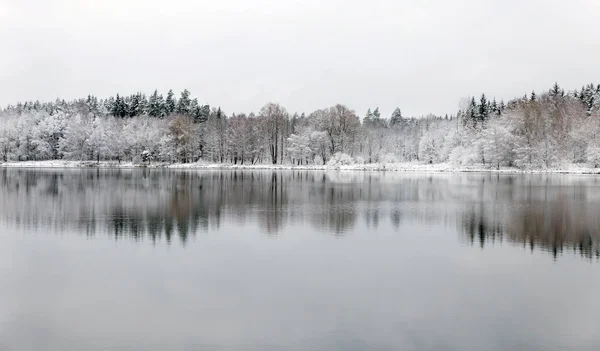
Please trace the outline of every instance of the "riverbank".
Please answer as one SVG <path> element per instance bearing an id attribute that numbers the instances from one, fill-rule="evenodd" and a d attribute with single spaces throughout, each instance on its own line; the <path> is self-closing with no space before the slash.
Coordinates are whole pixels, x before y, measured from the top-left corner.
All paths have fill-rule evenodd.
<path id="1" fill-rule="evenodd" d="M 478 166 L 455 166 L 447 163 L 433 164 L 425 164 L 412 162 L 380 164 L 331 165 L 274 165 L 264 164 L 254 165 L 198 163 L 176 164 L 159 163 L 143 164 L 136 164 L 129 162 L 100 161 L 102 162 L 53 160 L 51 161 L 25 161 L 0 163 L 0 167 L 7 168 L 154 168 L 214 170 L 228 169 L 235 170 L 322 170 L 363 171 L 429 172 L 436 173 L 459 172 L 480 172 L 503 173 L 539 173 L 562 174 L 600 174 L 600 168 L 584 167 L 577 165 L 568 165 L 556 168 L 540 169 L 501 168 L 500 170 Z"/>

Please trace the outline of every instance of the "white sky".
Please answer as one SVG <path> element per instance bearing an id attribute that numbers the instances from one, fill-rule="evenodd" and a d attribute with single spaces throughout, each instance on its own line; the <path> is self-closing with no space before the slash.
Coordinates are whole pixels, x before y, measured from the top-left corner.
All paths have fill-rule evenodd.
<path id="1" fill-rule="evenodd" d="M 0 0 L 0 105 L 23 100 L 53 100 L 58 96 L 68 99 L 93 94 L 104 97 L 118 93 L 151 92 L 156 88 L 164 94 L 170 87 L 177 93 L 186 87 L 202 102 L 222 106 L 227 113 L 257 111 L 268 101 L 280 102 L 290 111 L 308 112 L 338 103 L 344 103 L 363 115 L 367 108 L 378 106 L 386 118 L 397 105 L 407 115 L 455 113 L 460 97 L 482 93 L 505 99 L 548 88 L 556 81 L 569 90 L 590 82 L 600 83 L 600 0 L 497 1 L 303 0 L 218 0 L 204 1 L 182 0 L 98 0 L 94 1 L 48 0 Z"/>

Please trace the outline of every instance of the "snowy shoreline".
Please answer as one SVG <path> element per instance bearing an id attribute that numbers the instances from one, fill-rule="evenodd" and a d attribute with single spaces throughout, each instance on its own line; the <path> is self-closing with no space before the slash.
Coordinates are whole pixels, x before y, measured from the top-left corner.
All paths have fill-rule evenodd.
<path id="1" fill-rule="evenodd" d="M 495 169 L 475 166 L 469 167 L 457 167 L 446 163 L 434 164 L 408 163 L 370 164 L 338 165 L 334 166 L 322 165 L 275 165 L 263 164 L 253 165 L 198 163 L 176 164 L 157 163 L 147 164 L 135 164 L 131 162 L 119 162 L 102 161 L 98 163 L 89 161 L 68 161 L 55 160 L 51 161 L 21 161 L 0 163 L 0 167 L 5 168 L 107 168 L 119 168 L 123 169 L 132 168 L 167 169 L 208 170 L 284 170 L 327 171 L 379 171 L 402 172 L 443 173 L 457 173 L 472 172 L 495 173 L 524 174 L 600 174 L 600 168 L 582 167 L 574 164 L 564 168 L 532 169 L 503 168 Z"/>

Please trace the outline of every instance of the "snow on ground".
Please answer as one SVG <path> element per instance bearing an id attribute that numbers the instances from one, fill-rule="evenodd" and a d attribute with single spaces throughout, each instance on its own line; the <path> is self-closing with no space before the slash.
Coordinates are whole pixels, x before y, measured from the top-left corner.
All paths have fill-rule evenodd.
<path id="1" fill-rule="evenodd" d="M 51 160 L 47 161 L 20 161 L 0 163 L 0 167 L 11 168 L 80 168 L 91 167 L 114 168 L 128 168 L 137 167 L 131 162 L 124 162 L 120 163 L 103 161 L 99 163 L 91 161 L 77 161 L 55 160 Z"/>
<path id="2" fill-rule="evenodd" d="M 575 164 L 556 168 L 540 169 L 531 169 L 503 168 L 497 170 L 482 166 L 455 166 L 447 163 L 429 164 L 410 162 L 379 164 L 329 165 L 276 165 L 264 164 L 252 165 L 216 164 L 203 162 L 182 164 L 167 164 L 163 163 L 137 164 L 129 162 L 100 161 L 102 162 L 54 160 L 50 161 L 29 161 L 0 163 L 0 167 L 11 168 L 85 168 L 89 167 L 112 168 L 159 168 L 182 169 L 210 169 L 214 170 L 225 169 L 276 170 L 332 170 L 355 171 L 387 171 L 410 172 L 482 172 L 505 173 L 537 173 L 592 174 L 600 174 L 600 168 L 593 168 Z"/>

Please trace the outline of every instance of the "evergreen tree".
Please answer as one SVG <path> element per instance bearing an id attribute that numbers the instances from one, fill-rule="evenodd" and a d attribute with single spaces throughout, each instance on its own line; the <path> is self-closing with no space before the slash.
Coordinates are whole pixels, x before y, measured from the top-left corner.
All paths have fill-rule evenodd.
<path id="1" fill-rule="evenodd" d="M 195 116 L 200 108 L 197 98 L 193 98 L 190 103 L 188 115 L 195 118 Z"/>
<path id="2" fill-rule="evenodd" d="M 98 114 L 99 109 L 97 97 L 90 95 L 88 95 L 86 101 L 86 106 L 90 114 Z M 35 105 L 34 108 L 35 110 Z"/>
<path id="3" fill-rule="evenodd" d="M 363 124 L 370 124 L 373 118 L 373 114 L 370 108 L 369 108 L 363 120 Z"/>
<path id="4" fill-rule="evenodd" d="M 470 120 L 473 121 L 473 124 L 476 125 L 478 121 L 478 110 L 476 102 L 473 96 L 472 98 L 468 109 L 468 113 L 467 114 Z"/>
<path id="5" fill-rule="evenodd" d="M 116 93 L 116 97 L 112 106 L 111 112 L 110 112 L 112 116 L 119 117 L 124 117 L 126 113 L 124 109 L 124 102 L 118 93 L 117 95 Z"/>
<path id="6" fill-rule="evenodd" d="M 491 102 L 489 111 L 490 113 L 499 114 L 499 109 L 495 98 L 493 98 L 492 102 Z"/>
<path id="7" fill-rule="evenodd" d="M 564 96 L 564 92 L 559 86 L 557 82 L 556 81 L 553 87 L 550 91 L 550 95 L 553 97 L 562 96 Z"/>
<path id="8" fill-rule="evenodd" d="M 165 107 L 164 116 L 168 116 L 172 114 L 176 111 L 176 100 L 174 96 L 173 90 L 169 90 L 165 102 Z"/>
<path id="9" fill-rule="evenodd" d="M 590 84 L 584 88 L 583 97 L 582 101 L 583 101 L 588 111 L 588 115 L 591 115 L 593 112 L 595 104 L 595 100 L 597 100 L 596 95 L 596 88 L 594 84 Z"/>
<path id="10" fill-rule="evenodd" d="M 483 121 L 487 119 L 489 115 L 487 99 L 485 95 L 486 94 L 482 94 L 480 100 L 480 102 L 478 114 L 478 120 Z"/>
<path id="11" fill-rule="evenodd" d="M 176 109 L 177 113 L 185 115 L 189 115 L 191 111 L 191 107 L 190 92 L 186 89 L 185 89 L 181 92 L 181 96 L 178 101 Z"/>
<path id="12" fill-rule="evenodd" d="M 121 97 L 122 98 L 118 99 L 118 116 L 122 118 L 127 117 L 129 113 L 129 100 L 130 99 Z"/>
<path id="13" fill-rule="evenodd" d="M 135 94 L 130 97 L 129 109 L 128 113 L 129 117 L 133 117 L 138 116 L 139 109 L 140 105 L 139 94 Z"/>
<path id="14" fill-rule="evenodd" d="M 123 103 L 124 101 L 125 117 L 131 116 L 132 112 L 131 111 L 132 100 L 132 96 L 130 96 L 122 98 Z"/>
<path id="15" fill-rule="evenodd" d="M 164 117 L 163 112 L 165 111 L 164 100 L 162 94 L 159 95 L 158 91 L 156 89 L 153 94 L 150 96 L 148 104 L 148 115 L 152 117 Z"/>
<path id="16" fill-rule="evenodd" d="M 537 99 L 535 92 L 536 91 L 532 91 L 530 100 L 532 101 L 536 101 L 536 97 Z"/>
<path id="17" fill-rule="evenodd" d="M 193 114 L 194 122 L 197 123 L 202 123 L 206 121 L 209 117 L 210 113 L 210 106 L 208 105 L 202 105 L 202 106 L 198 104 L 198 106 L 196 110 L 195 110 Z"/>
<path id="18" fill-rule="evenodd" d="M 116 116 L 115 111 L 115 98 L 112 96 L 105 100 L 104 104 L 104 108 L 106 111 L 108 115 Z"/>
<path id="19" fill-rule="evenodd" d="M 402 114 L 400 108 L 397 107 L 393 112 L 390 118 L 390 125 L 392 126 L 401 124 L 403 120 Z"/>
<path id="20" fill-rule="evenodd" d="M 373 118 L 378 119 L 381 117 L 379 110 L 379 109 L 377 106 L 373 112 Z"/>
<path id="21" fill-rule="evenodd" d="M 147 115 L 148 109 L 148 100 L 145 94 L 140 92 L 139 95 L 138 99 L 139 103 L 138 108 L 138 115 Z"/>

